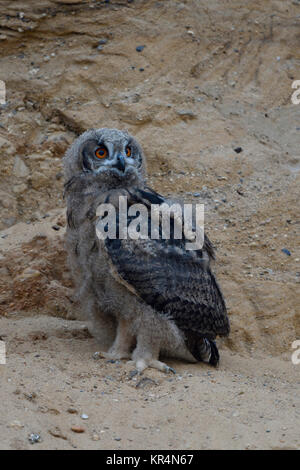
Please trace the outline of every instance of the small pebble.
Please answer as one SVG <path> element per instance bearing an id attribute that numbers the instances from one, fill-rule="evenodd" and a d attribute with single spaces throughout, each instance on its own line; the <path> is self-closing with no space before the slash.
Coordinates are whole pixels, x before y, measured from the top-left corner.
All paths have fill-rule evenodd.
<path id="1" fill-rule="evenodd" d="M 24 425 L 20 422 L 21 421 L 15 420 L 10 423 L 10 427 L 18 429 L 20 429 L 24 428 Z"/>
<path id="2" fill-rule="evenodd" d="M 82 419 L 86 420 L 90 417 L 86 414 L 82 414 L 81 417 Z"/>
<path id="3" fill-rule="evenodd" d="M 86 430 L 82 427 L 77 425 L 73 426 L 72 425 L 71 429 L 73 432 L 78 433 L 84 433 L 85 431 Z"/>
<path id="4" fill-rule="evenodd" d="M 28 437 L 29 442 L 32 444 L 39 443 L 41 440 L 41 436 L 39 434 L 33 433 Z"/>
<path id="5" fill-rule="evenodd" d="M 68 408 L 67 412 L 71 414 L 78 414 L 78 412 L 75 408 L 69 407 L 71 408 Z"/>

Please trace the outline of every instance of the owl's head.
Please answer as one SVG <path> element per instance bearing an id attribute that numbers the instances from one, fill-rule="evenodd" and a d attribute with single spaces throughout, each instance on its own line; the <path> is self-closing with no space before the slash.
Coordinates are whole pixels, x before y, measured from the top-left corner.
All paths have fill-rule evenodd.
<path id="1" fill-rule="evenodd" d="M 74 142 L 68 150 L 64 158 L 65 168 L 65 175 L 66 181 L 70 180 L 73 176 L 85 175 L 92 179 L 96 179 L 100 186 L 102 184 L 107 188 L 113 188 L 140 185 L 145 176 L 145 165 L 143 152 L 137 141 L 125 131 L 114 129 L 103 128 L 101 129 L 93 129 L 85 132 L 79 137 Z"/>

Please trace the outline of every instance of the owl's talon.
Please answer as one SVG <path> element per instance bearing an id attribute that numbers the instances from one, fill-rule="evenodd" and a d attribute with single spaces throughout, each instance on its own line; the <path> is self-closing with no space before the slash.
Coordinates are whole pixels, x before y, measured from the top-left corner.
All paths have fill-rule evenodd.
<path id="1" fill-rule="evenodd" d="M 141 371 L 136 368 L 134 369 L 133 370 L 129 372 L 129 378 L 131 379 L 136 376 L 142 375 L 142 371 Z M 130 360 L 125 363 L 132 366 L 134 366 L 136 367 L 136 362 L 132 360 Z"/>
<path id="2" fill-rule="evenodd" d="M 171 368 L 173 367 L 166 366 L 165 372 L 167 373 L 171 373 L 170 372 L 174 374 L 175 376 L 176 372 L 175 369 Z"/>
<path id="3" fill-rule="evenodd" d="M 153 368 L 156 369 L 165 373 L 169 373 L 176 374 L 176 373 L 175 369 L 160 361 L 155 359 L 139 359 L 126 362 L 129 364 L 135 365 L 137 371 L 140 376 L 147 367 Z"/>
<path id="4" fill-rule="evenodd" d="M 117 361 L 118 360 L 127 358 L 129 356 L 125 353 L 119 352 L 108 352 L 98 351 L 93 354 L 93 358 L 96 360 L 101 359 L 107 359 L 107 362 L 109 362 L 113 363 Z"/>
<path id="5" fill-rule="evenodd" d="M 97 360 L 105 358 L 106 357 L 102 354 L 106 354 L 100 351 L 96 351 L 93 355 L 93 357 L 92 355 L 93 359 Z"/>
<path id="6" fill-rule="evenodd" d="M 130 371 L 129 375 L 129 379 L 131 379 L 137 375 L 141 375 L 138 370 L 134 369 L 135 370 Z"/>

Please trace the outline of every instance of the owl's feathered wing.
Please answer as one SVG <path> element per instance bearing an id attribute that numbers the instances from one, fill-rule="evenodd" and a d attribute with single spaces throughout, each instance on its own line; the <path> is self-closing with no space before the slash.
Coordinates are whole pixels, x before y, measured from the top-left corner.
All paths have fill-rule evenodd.
<path id="1" fill-rule="evenodd" d="M 180 241 L 172 236 L 167 240 L 161 239 L 155 240 L 149 238 L 145 240 L 121 239 L 105 239 L 105 248 L 121 282 L 159 313 L 173 319 L 179 329 L 183 331 L 186 341 L 186 346 L 197 360 L 201 360 L 201 355 L 197 347 L 197 342 L 206 337 L 213 345 L 216 335 L 225 336 L 229 334 L 230 327 L 225 304 L 222 294 L 214 275 L 211 271 L 209 265 L 209 259 L 214 257 L 213 247 L 205 235 L 203 249 L 195 251 L 185 249 L 186 240 L 183 233 L 183 237 Z M 128 204 L 140 203 L 149 207 L 151 203 L 158 204 L 164 203 L 164 198 L 147 187 L 145 190 L 136 189 L 128 191 Z M 150 225 L 150 211 L 149 213 L 149 227 Z"/>

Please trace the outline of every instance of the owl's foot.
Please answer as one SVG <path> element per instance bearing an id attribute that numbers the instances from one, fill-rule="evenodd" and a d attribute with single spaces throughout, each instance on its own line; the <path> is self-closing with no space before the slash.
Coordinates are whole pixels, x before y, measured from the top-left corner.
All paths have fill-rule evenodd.
<path id="1" fill-rule="evenodd" d="M 171 367 L 170 367 L 166 364 L 158 360 L 154 359 L 143 359 L 141 358 L 136 360 L 130 361 L 128 361 L 129 364 L 133 364 L 138 372 L 138 373 L 142 373 L 146 368 L 151 367 L 149 368 L 154 368 L 163 372 L 176 374 L 176 371 Z"/>
<path id="2" fill-rule="evenodd" d="M 107 352 L 99 352 L 99 356 L 100 355 L 105 358 L 110 360 L 129 359 L 131 358 L 131 354 L 132 346 L 134 338 L 130 332 L 129 326 L 127 321 L 123 319 L 120 319 L 118 325 L 116 337 L 113 344 Z"/>
<path id="3" fill-rule="evenodd" d="M 120 351 L 117 350 L 113 351 L 109 351 L 107 352 L 99 351 L 95 353 L 94 352 L 94 357 L 99 358 L 104 358 L 110 360 L 114 360 L 127 359 L 131 357 L 131 354 L 127 351 Z"/>

